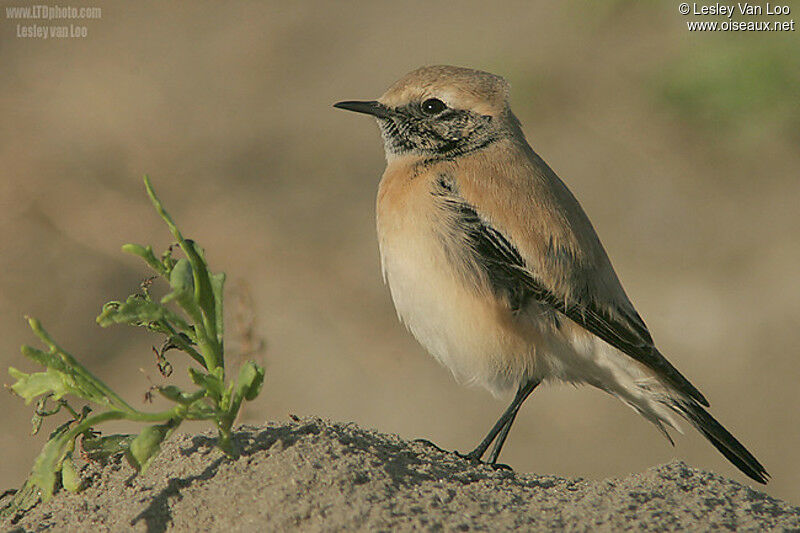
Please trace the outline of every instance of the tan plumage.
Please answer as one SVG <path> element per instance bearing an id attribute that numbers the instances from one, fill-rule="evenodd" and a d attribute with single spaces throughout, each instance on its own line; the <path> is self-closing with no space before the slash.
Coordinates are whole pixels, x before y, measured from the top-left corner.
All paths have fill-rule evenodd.
<path id="1" fill-rule="evenodd" d="M 519 407 L 541 381 L 587 383 L 615 395 L 667 434 L 665 427 L 677 428 L 675 414 L 689 420 L 727 457 L 751 478 L 764 483 L 767 474 L 757 460 L 701 407 L 708 402 L 654 347 L 650 334 L 625 293 L 588 218 L 566 186 L 528 144 L 508 104 L 508 85 L 502 78 L 483 72 L 448 66 L 424 67 L 405 75 L 376 102 L 341 102 L 336 106 L 377 116 L 386 145 L 387 167 L 380 184 L 377 202 L 377 225 L 384 274 L 400 318 L 422 344 L 460 380 L 481 385 L 496 393 L 518 386 L 516 399 L 470 457 L 481 458 L 492 441 L 496 441 L 489 460 L 495 462 Z"/>

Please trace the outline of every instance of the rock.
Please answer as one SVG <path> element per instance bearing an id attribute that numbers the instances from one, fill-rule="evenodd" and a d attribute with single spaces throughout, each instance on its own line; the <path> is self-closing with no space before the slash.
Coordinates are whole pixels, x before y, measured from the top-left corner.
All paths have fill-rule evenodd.
<path id="1" fill-rule="evenodd" d="M 432 446 L 313 417 L 259 427 L 238 427 L 236 441 L 242 451 L 240 458 L 231 461 L 213 446 L 213 434 L 178 435 L 168 441 L 145 475 L 137 477 L 122 457 L 103 465 L 85 464 L 80 471 L 90 485 L 78 495 L 60 491 L 48 502 L 35 507 L 25 515 L 1 524 L 12 531 L 75 530 L 108 531 L 253 531 L 298 529 L 303 531 L 406 530 L 486 531 L 567 529 L 573 531 L 624 530 L 704 530 L 718 528 L 741 531 L 800 529 L 800 509 L 732 480 L 674 462 L 623 478 L 594 481 L 513 472 L 473 463 Z"/>

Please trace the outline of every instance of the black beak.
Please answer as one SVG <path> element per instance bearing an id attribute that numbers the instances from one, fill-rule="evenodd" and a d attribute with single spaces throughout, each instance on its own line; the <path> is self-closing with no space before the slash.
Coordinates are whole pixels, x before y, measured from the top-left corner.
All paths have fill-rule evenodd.
<path id="1" fill-rule="evenodd" d="M 377 101 L 344 101 L 334 104 L 334 107 L 338 108 L 371 115 L 382 119 L 390 118 L 390 109 Z"/>

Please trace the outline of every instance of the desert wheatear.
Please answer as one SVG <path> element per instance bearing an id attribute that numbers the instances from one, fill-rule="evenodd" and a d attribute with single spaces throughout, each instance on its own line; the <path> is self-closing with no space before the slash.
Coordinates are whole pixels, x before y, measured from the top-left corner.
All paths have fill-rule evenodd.
<path id="1" fill-rule="evenodd" d="M 383 271 L 400 318 L 421 344 L 461 381 L 480 384 L 496 394 L 516 387 L 516 396 L 483 441 L 467 457 L 480 460 L 494 441 L 487 462 L 494 464 L 521 405 L 542 380 L 590 384 L 622 400 L 669 437 L 666 428 L 677 428 L 676 415 L 685 418 L 742 472 L 763 484 L 769 476 L 758 460 L 705 410 L 709 402 L 655 347 L 649 331 L 625 293 L 586 214 L 566 186 L 528 144 L 508 101 L 508 85 L 503 78 L 481 71 L 449 66 L 419 68 L 400 79 L 378 101 L 344 101 L 335 107 L 376 116 L 384 140 L 387 166 L 380 184 L 377 201 L 377 226 Z"/>

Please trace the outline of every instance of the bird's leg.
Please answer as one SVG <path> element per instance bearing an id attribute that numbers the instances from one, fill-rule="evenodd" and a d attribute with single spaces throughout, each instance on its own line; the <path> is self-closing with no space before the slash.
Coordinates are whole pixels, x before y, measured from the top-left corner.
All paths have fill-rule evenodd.
<path id="1" fill-rule="evenodd" d="M 497 421 L 487 435 L 473 451 L 463 456 L 469 459 L 480 460 L 485 453 L 491 443 L 499 436 L 497 443 L 493 449 L 491 455 L 490 464 L 494 464 L 498 456 L 519 409 L 523 403 L 527 398 L 539 384 L 541 380 L 530 380 L 521 384 L 514 398 L 509 406 Z"/>
<path id="2" fill-rule="evenodd" d="M 510 417 L 499 433 L 494 443 L 488 459 L 488 464 L 495 465 L 505 441 L 521 406 L 525 400 L 532 392 L 541 381 L 529 381 L 519 390 L 523 390 L 524 396 L 515 405 Z"/>
<path id="3" fill-rule="evenodd" d="M 514 411 L 509 419 L 498 435 L 494 443 L 487 462 L 491 465 L 495 465 L 499 456 L 500 452 L 502 448 L 521 405 L 521 402 Z"/>

